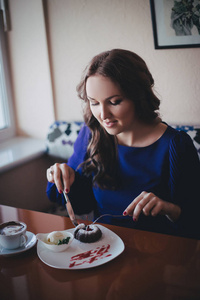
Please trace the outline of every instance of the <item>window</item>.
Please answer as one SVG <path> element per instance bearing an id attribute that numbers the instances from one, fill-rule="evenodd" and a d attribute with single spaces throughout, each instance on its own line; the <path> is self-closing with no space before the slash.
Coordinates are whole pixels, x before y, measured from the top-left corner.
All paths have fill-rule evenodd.
<path id="1" fill-rule="evenodd" d="M 11 83 L 9 74 L 8 61 L 8 57 L 6 49 L 6 45 L 5 30 L 7 30 L 7 28 L 5 28 L 5 14 L 4 16 L 5 8 L 5 1 L 0 0 L 0 142 L 9 138 L 13 137 L 15 134 L 14 118 L 13 111 L 12 102 Z"/>

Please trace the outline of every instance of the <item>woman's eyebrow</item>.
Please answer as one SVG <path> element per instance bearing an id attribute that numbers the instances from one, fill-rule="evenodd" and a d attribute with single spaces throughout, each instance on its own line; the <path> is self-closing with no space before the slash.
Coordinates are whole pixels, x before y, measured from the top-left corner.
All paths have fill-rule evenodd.
<path id="1" fill-rule="evenodd" d="M 117 95 L 113 95 L 103 100 L 109 101 L 107 100 L 110 100 L 115 97 L 121 97 L 121 95 L 115 94 Z M 89 96 L 86 97 L 90 100 L 92 100 L 97 101 L 97 100 Z"/>

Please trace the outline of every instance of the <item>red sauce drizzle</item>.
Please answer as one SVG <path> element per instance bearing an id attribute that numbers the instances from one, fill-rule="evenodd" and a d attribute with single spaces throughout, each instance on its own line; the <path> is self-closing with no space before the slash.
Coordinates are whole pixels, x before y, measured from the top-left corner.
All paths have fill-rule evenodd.
<path id="1" fill-rule="evenodd" d="M 79 266 L 82 265 L 86 263 L 92 263 L 97 260 L 100 259 L 111 256 L 111 254 L 107 254 L 105 257 L 104 255 L 109 252 L 108 251 L 110 247 L 109 243 L 108 245 L 104 245 L 95 249 L 90 250 L 71 257 L 70 262 L 70 263 L 69 267 L 71 268 L 75 266 Z"/>
<path id="2" fill-rule="evenodd" d="M 92 231 L 92 230 L 89 226 L 89 224 L 86 228 L 86 231 Z"/>

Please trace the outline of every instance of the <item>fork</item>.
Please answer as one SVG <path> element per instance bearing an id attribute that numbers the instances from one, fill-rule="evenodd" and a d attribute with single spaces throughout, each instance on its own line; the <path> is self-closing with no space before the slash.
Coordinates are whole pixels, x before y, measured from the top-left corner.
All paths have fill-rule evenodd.
<path id="1" fill-rule="evenodd" d="M 124 217 L 124 215 L 116 215 L 108 214 L 104 214 L 100 216 L 95 219 L 92 224 L 94 224 L 100 219 L 103 217 L 107 216 L 116 218 L 120 217 Z"/>

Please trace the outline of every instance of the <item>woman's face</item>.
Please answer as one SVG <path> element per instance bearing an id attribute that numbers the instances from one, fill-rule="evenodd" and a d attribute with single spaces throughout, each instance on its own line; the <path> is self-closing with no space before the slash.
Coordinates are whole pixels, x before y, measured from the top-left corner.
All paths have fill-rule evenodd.
<path id="1" fill-rule="evenodd" d="M 133 130 L 134 123 L 136 120 L 134 103 L 130 100 L 125 97 L 122 92 L 118 85 L 113 82 L 110 78 L 102 76 L 97 74 L 92 76 L 87 79 L 86 86 L 86 91 L 88 100 L 90 103 L 90 108 L 93 115 L 109 134 L 113 135 L 117 135 L 121 133 L 127 133 Z"/>

